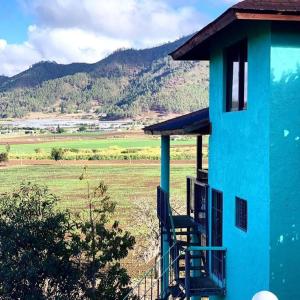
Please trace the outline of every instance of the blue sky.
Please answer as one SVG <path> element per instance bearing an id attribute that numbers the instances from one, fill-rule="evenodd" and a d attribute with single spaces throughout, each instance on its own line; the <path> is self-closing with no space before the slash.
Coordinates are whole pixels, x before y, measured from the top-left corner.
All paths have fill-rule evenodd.
<path id="1" fill-rule="evenodd" d="M 101 59 L 113 51 L 120 48 L 146 48 L 169 41 L 198 30 L 216 17 L 236 1 L 230 0 L 113 0 L 0 0 L 0 74 L 13 75 L 27 68 L 32 64 L 41 60 L 54 60 L 60 63 L 68 63 L 76 61 L 87 62 L 94 62 Z"/>

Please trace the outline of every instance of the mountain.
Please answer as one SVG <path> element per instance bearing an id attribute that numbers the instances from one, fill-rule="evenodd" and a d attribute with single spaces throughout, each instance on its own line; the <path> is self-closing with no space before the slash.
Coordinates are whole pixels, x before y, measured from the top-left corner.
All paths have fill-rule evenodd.
<path id="1" fill-rule="evenodd" d="M 167 55 L 190 37 L 185 37 L 174 42 L 151 48 L 141 50 L 129 49 L 116 51 L 104 59 L 94 64 L 76 63 L 65 65 L 55 63 L 57 62 L 43 61 L 35 64 L 27 70 L 12 77 L 0 76 L 0 117 L 21 117 L 30 112 L 40 111 L 47 112 L 59 111 L 63 113 L 81 111 L 92 111 L 101 115 L 106 114 L 108 118 L 134 117 L 146 111 L 175 112 L 186 112 L 204 107 L 207 103 L 208 77 L 208 67 L 206 63 L 192 62 L 175 62 Z"/>
<path id="2" fill-rule="evenodd" d="M 0 87 L 2 84 L 3 83 L 5 82 L 10 78 L 5 76 L 0 76 Z"/>

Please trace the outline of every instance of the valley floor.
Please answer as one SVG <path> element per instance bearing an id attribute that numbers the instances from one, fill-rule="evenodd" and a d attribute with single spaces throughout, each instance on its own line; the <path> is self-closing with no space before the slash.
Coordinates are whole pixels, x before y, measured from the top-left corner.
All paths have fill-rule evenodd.
<path id="1" fill-rule="evenodd" d="M 0 139 L 0 152 L 5 151 L 8 143 L 10 147 L 9 154 L 10 158 L 8 162 L 0 163 L 0 193 L 11 190 L 23 182 L 29 181 L 47 185 L 51 191 L 60 197 L 60 208 L 66 208 L 74 212 L 85 210 L 86 206 L 86 183 L 79 180 L 85 165 L 88 169 L 89 179 L 92 187 L 101 180 L 108 185 L 111 199 L 117 202 L 117 210 L 115 218 L 119 220 L 122 228 L 131 232 L 137 238 L 137 244 L 124 263 L 133 277 L 138 278 L 147 268 L 145 262 L 139 259 L 141 247 L 147 241 L 145 237 L 149 229 L 138 222 L 142 213 L 140 208 L 149 207 L 156 220 L 156 189 L 160 181 L 160 163 L 159 159 L 160 147 L 160 139 L 143 135 L 139 132 L 117 133 L 105 134 L 86 134 L 45 136 L 41 135 L 3 138 Z M 172 160 L 171 167 L 171 173 L 172 191 L 171 200 L 176 203 L 175 207 L 185 207 L 186 189 L 186 176 L 194 176 L 196 171 L 194 155 L 195 149 L 195 138 L 172 140 L 172 153 L 182 153 L 191 152 L 190 159 L 180 159 L 179 155 L 176 160 Z M 147 159 L 118 159 L 114 155 L 108 160 L 90 160 L 74 159 L 55 161 L 48 158 L 53 147 L 62 147 L 71 148 L 78 153 L 89 151 L 108 151 L 117 150 L 122 153 L 134 153 L 134 151 L 145 151 L 157 153 L 155 160 Z"/>
<path id="2" fill-rule="evenodd" d="M 105 162 L 102 161 L 96 164 L 94 162 L 88 166 L 88 171 L 91 184 L 95 185 L 98 181 L 103 180 L 108 186 L 111 199 L 117 202 L 117 208 L 116 219 L 120 220 L 121 227 L 131 232 L 137 239 L 137 249 L 139 245 L 143 241 L 143 237 L 147 228 L 138 225 L 136 217 L 138 216 L 140 207 L 137 203 L 148 202 L 153 208 L 153 213 L 155 213 L 156 187 L 159 183 L 159 177 L 160 167 L 158 162 L 141 161 L 137 161 L 133 163 L 126 162 L 109 161 Z M 70 161 L 59 162 L 47 161 L 24 161 L 22 166 L 19 161 L 12 161 L 8 165 L 0 167 L 0 193 L 8 191 L 16 187 L 23 181 L 28 181 L 40 183 L 49 186 L 50 190 L 61 198 L 60 205 L 61 208 L 67 208 L 73 211 L 85 210 L 86 205 L 85 200 L 86 188 L 85 183 L 79 180 L 83 167 L 88 162 Z M 192 162 L 174 162 L 171 174 L 173 190 L 172 200 L 184 205 L 185 193 L 185 176 L 194 174 L 194 166 Z M 141 275 L 147 267 L 144 261 L 137 260 L 138 255 L 137 251 L 132 252 L 124 263 L 130 272 L 132 276 L 137 277 Z"/>

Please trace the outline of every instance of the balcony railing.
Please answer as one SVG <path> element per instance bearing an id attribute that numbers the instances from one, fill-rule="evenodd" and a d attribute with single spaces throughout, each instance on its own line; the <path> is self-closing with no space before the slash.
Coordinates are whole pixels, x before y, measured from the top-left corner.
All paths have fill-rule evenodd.
<path id="1" fill-rule="evenodd" d="M 208 185 L 192 177 L 187 177 L 187 214 L 194 218 L 195 222 L 199 224 L 203 233 L 208 237 Z"/>
<path id="2" fill-rule="evenodd" d="M 160 186 L 158 186 L 157 189 L 157 216 L 160 222 L 164 227 L 168 227 L 169 223 L 168 203 L 169 199 L 168 194 L 162 190 Z"/>
<path id="3" fill-rule="evenodd" d="M 208 170 L 206 169 L 198 169 L 197 176 L 198 177 L 198 181 L 203 182 L 201 183 L 206 183 L 207 185 L 208 181 Z"/>
<path id="4" fill-rule="evenodd" d="M 185 271 L 184 282 L 183 282 L 186 293 L 186 298 L 188 299 L 192 296 L 199 296 L 207 297 L 213 295 L 225 295 L 226 289 L 226 249 L 222 247 L 212 247 L 190 246 L 185 251 Z M 205 260 L 198 261 L 198 265 L 205 264 L 202 269 L 203 271 L 199 272 L 195 272 L 195 265 L 192 265 L 191 261 L 191 257 L 196 257 L 194 256 L 205 257 Z"/>
<path id="5" fill-rule="evenodd" d="M 152 277 L 153 271 L 150 271 L 150 279 L 143 278 L 135 289 L 135 295 L 139 295 L 139 299 L 157 299 L 161 283 L 164 282 L 163 286 L 168 286 L 163 294 L 189 299 L 194 296 L 207 297 L 214 295 L 224 296 L 226 292 L 226 249 L 219 247 L 214 247 L 208 246 L 208 185 L 202 181 L 195 179 L 197 178 L 187 177 L 187 215 L 182 215 L 174 214 L 170 205 L 169 196 L 161 187 L 157 187 L 157 215 L 164 233 L 168 235 L 169 249 L 167 253 L 163 255 L 162 262 L 168 255 L 169 263 L 167 268 L 163 269 L 164 263 L 160 264 L 161 269 L 159 277 L 154 280 Z M 169 279 L 165 278 L 168 273 Z M 161 297 L 166 297 L 163 295 L 159 295 Z"/>

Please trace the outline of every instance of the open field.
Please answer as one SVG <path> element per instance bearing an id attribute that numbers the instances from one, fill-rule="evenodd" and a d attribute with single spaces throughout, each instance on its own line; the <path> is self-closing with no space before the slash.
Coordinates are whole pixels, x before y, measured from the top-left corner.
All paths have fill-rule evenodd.
<path id="1" fill-rule="evenodd" d="M 0 152 L 5 152 L 8 144 L 10 149 L 9 154 L 9 159 L 21 159 L 42 160 L 51 159 L 51 150 L 54 148 L 58 149 L 63 148 L 63 160 L 142 160 L 146 159 L 151 160 L 158 160 L 160 156 L 160 137 L 145 136 L 140 133 L 132 133 L 124 134 L 112 133 L 109 135 L 91 135 L 87 134 L 70 136 L 70 135 L 60 136 L 62 135 L 44 136 L 40 135 L 28 137 L 16 137 L 2 138 L 0 142 Z M 171 143 L 171 159 L 184 160 L 194 159 L 196 151 L 195 142 L 195 138 L 189 137 L 184 138 L 175 138 Z"/>
<path id="2" fill-rule="evenodd" d="M 65 140 L 40 143 L 22 144 L 14 144 L 10 145 L 11 149 L 11 154 L 34 154 L 37 148 L 50 154 L 52 148 L 56 148 L 83 149 L 100 149 L 113 147 L 128 148 L 139 148 L 160 147 L 160 141 L 158 138 L 146 137 L 143 138 L 126 138 L 96 139 L 70 140 L 72 141 Z M 195 139 L 188 138 L 190 139 L 176 140 L 172 142 L 172 146 L 192 145 Z M 0 151 L 4 151 L 5 147 L 4 145 L 0 146 Z"/>
<path id="3" fill-rule="evenodd" d="M 86 183 L 79 180 L 83 167 L 87 165 L 91 186 L 95 185 L 99 180 L 103 180 L 108 186 L 111 197 L 117 204 L 116 219 L 120 220 L 122 228 L 131 232 L 137 239 L 138 249 L 145 239 L 146 226 L 140 226 L 137 221 L 140 217 L 141 209 L 139 204 L 150 202 L 155 215 L 156 197 L 156 187 L 159 183 L 160 167 L 159 161 L 160 155 L 160 137 L 146 136 L 140 132 L 117 132 L 113 133 L 89 133 L 42 135 L 31 135 L 0 137 L 0 152 L 6 151 L 9 143 L 9 162 L 0 164 L 0 193 L 10 190 L 23 181 L 31 181 L 47 185 L 53 193 L 57 194 L 61 199 L 59 206 L 77 212 L 85 209 Z M 176 208 L 185 206 L 186 175 L 195 176 L 195 164 L 196 142 L 195 138 L 188 137 L 186 138 L 176 138 L 171 141 L 171 182 L 172 188 L 171 201 L 176 202 Z M 147 267 L 144 262 L 137 259 L 137 251 L 132 251 L 124 263 L 133 277 L 139 277 Z M 51 160 L 50 155 L 52 148 L 63 148 L 65 157 L 60 161 Z"/>
<path id="4" fill-rule="evenodd" d="M 46 164 L 30 166 L 22 166 L 0 167 L 0 177 L 1 183 L 0 188 L 0 192 L 6 191 L 17 185 L 23 181 L 39 182 L 48 185 L 50 190 L 62 197 L 61 206 L 77 210 L 84 208 L 84 202 L 82 199 L 84 195 L 85 183 L 78 179 L 82 171 L 84 165 L 64 164 L 55 163 L 57 164 Z M 92 165 L 88 166 L 88 171 L 91 183 L 94 184 L 100 180 L 104 180 L 106 184 L 110 187 L 110 192 L 113 199 L 116 200 L 121 211 L 124 212 L 123 208 L 132 207 L 133 203 L 141 198 L 147 198 L 155 200 L 155 188 L 159 183 L 159 177 L 160 167 L 158 163 L 138 163 L 132 164 L 124 162 L 124 163 L 119 162 L 114 164 Z M 195 174 L 193 162 L 190 163 L 180 164 L 174 163 L 172 167 L 171 179 L 173 186 L 173 196 L 178 199 L 184 195 L 182 193 L 185 186 L 185 176 Z"/>
<path id="5" fill-rule="evenodd" d="M 160 167 L 158 162 L 138 162 L 132 163 L 124 161 L 125 162 L 107 162 L 103 164 L 89 165 L 88 170 L 90 177 L 90 181 L 93 185 L 102 179 L 109 187 L 109 193 L 112 199 L 118 203 L 117 209 L 116 218 L 120 220 L 122 227 L 135 235 L 138 239 L 142 239 L 145 229 L 137 225 L 137 221 L 139 214 L 136 203 L 150 201 L 154 210 L 156 201 L 156 186 L 159 185 L 159 177 Z M 84 164 L 74 164 L 70 161 L 65 164 L 65 162 L 59 163 L 52 162 L 48 164 L 44 163 L 39 165 L 24 165 L 22 166 L 14 164 L 0 167 L 0 193 L 7 191 L 17 186 L 21 181 L 29 181 L 41 183 L 49 186 L 50 190 L 61 197 L 60 207 L 69 209 L 73 211 L 84 210 L 86 205 L 84 199 L 86 188 L 85 183 L 78 179 L 82 171 Z M 173 162 L 171 170 L 172 194 L 172 200 L 183 204 L 185 200 L 185 177 L 188 175 L 195 175 L 195 170 L 193 162 Z M 140 276 L 145 270 L 145 265 L 143 261 L 137 264 L 136 253 L 132 253 L 125 262 L 132 276 Z"/>

